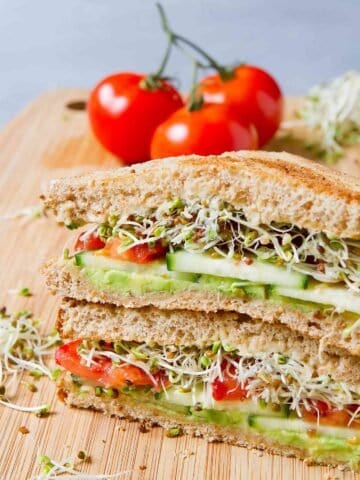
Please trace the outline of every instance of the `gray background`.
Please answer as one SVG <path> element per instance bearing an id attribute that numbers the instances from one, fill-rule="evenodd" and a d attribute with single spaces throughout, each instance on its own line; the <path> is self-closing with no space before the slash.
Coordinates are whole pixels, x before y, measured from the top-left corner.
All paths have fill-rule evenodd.
<path id="1" fill-rule="evenodd" d="M 153 0 L 0 0 L 0 126 L 17 113 L 25 104 L 45 90 L 67 86 L 90 87 L 106 74 L 127 68 L 148 73 L 156 68 L 165 45 L 165 38 L 160 30 L 158 17 Z M 360 69 L 360 0 L 201 0 L 162 0 L 174 28 L 199 43 L 224 62 L 249 61 L 267 69 L 275 75 L 286 93 L 297 94 L 305 91 L 312 85 L 340 74 L 349 69 Z M 180 77 L 182 89 L 189 85 L 190 65 L 177 54 L 170 65 L 169 72 Z"/>

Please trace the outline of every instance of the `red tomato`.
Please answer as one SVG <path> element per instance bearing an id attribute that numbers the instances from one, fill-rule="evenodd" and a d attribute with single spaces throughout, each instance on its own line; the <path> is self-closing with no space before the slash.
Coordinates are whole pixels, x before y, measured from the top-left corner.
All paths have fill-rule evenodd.
<path id="1" fill-rule="evenodd" d="M 244 400 L 247 396 L 247 392 L 246 385 L 241 386 L 237 380 L 227 374 L 225 370 L 226 365 L 222 365 L 223 375 L 223 381 L 218 376 L 212 384 L 212 391 L 213 397 L 216 401 L 225 400 Z M 229 372 L 234 373 L 235 370 L 232 365 Z"/>
<path id="2" fill-rule="evenodd" d="M 76 241 L 75 246 L 75 251 L 91 250 L 95 250 L 103 248 L 105 244 L 100 238 L 95 231 L 89 234 L 86 232 L 82 232 L 79 236 Z"/>
<path id="3" fill-rule="evenodd" d="M 106 246 L 104 253 L 110 257 L 135 263 L 144 264 L 152 261 L 156 259 L 164 257 L 168 249 L 162 245 L 161 241 L 156 242 L 154 246 L 150 246 L 146 244 L 137 245 L 121 253 L 118 252 L 118 249 L 121 245 L 121 239 L 115 238 L 109 241 Z"/>
<path id="4" fill-rule="evenodd" d="M 311 402 L 311 406 L 309 411 L 304 408 L 305 409 L 303 410 L 312 415 L 318 416 L 322 417 L 329 414 L 332 410 L 330 406 L 325 402 L 320 400 L 312 400 Z"/>
<path id="5" fill-rule="evenodd" d="M 78 340 L 63 345 L 57 348 L 55 354 L 56 363 L 60 365 L 68 371 L 80 377 L 94 382 L 101 386 L 108 387 L 120 387 L 131 384 L 140 386 L 149 385 L 153 385 L 152 381 L 146 373 L 141 369 L 133 365 L 124 364 L 120 366 L 113 365 L 110 359 L 103 357 L 94 364 L 90 366 L 85 365 L 78 352 L 78 348 L 82 341 Z"/>
<path id="6" fill-rule="evenodd" d="M 111 361 L 104 358 L 101 363 L 87 367 L 81 360 L 81 358 L 78 352 L 78 348 L 82 342 L 81 340 L 76 340 L 58 347 L 55 352 L 55 357 L 56 363 L 72 373 L 86 379 L 93 381 L 98 381 L 102 376 L 105 370 L 111 366 Z"/>
<path id="7" fill-rule="evenodd" d="M 109 387 L 114 387 L 128 385 L 135 385 L 139 386 L 148 385 L 153 385 L 153 383 L 149 376 L 141 369 L 136 366 L 127 364 L 123 364 L 122 366 L 113 366 L 107 371 L 105 375 L 102 379 L 104 386 Z"/>
<path id="8" fill-rule="evenodd" d="M 131 164 L 150 160 L 150 144 L 152 136 L 157 126 L 161 123 L 171 114 L 183 105 L 183 101 L 177 90 L 168 82 L 161 80 L 160 87 L 148 90 L 142 86 L 142 82 L 146 77 L 145 75 L 130 72 L 114 74 L 105 78 L 92 90 L 88 103 L 88 112 L 90 123 L 94 133 L 103 146 L 127 164 Z"/>
<path id="9" fill-rule="evenodd" d="M 248 120 L 240 118 L 237 112 L 225 105 L 204 104 L 199 110 L 190 111 L 185 107 L 178 110 L 156 129 L 151 144 L 151 158 L 159 158 L 191 154 L 208 155 L 222 153 L 226 151 L 257 148 L 257 134 L 255 128 Z"/>
<path id="10" fill-rule="evenodd" d="M 305 420 L 311 422 L 317 423 L 319 421 L 320 425 L 341 426 L 347 426 L 350 420 L 350 415 L 344 410 L 336 410 L 331 408 L 327 403 L 320 400 L 312 401 L 313 405 L 309 411 L 302 407 L 302 415 Z"/>
<path id="11" fill-rule="evenodd" d="M 215 103 L 227 103 L 235 106 L 242 119 L 245 114 L 252 124 L 254 124 L 257 130 L 259 139 L 259 147 L 261 147 L 270 140 L 278 128 L 282 118 L 283 106 L 283 97 L 279 86 L 273 77 L 263 70 L 257 67 L 248 65 L 244 65 L 236 68 L 234 73 L 234 77 L 228 80 L 224 80 L 217 74 L 206 77 L 200 82 L 200 90 L 203 94 L 206 102 Z"/>

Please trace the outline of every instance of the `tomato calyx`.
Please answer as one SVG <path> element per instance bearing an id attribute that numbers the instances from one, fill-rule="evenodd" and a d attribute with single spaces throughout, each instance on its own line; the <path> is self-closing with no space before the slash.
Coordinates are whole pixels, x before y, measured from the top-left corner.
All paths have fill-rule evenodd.
<path id="1" fill-rule="evenodd" d="M 150 74 L 142 79 L 139 84 L 139 87 L 144 90 L 153 92 L 154 91 L 161 89 L 165 89 L 164 82 L 170 80 L 170 77 L 160 77 L 155 74 Z"/>

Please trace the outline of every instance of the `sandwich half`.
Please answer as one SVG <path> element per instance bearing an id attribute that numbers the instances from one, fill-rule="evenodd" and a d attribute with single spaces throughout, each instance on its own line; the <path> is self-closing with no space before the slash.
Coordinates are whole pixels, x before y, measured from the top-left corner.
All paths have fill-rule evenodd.
<path id="1" fill-rule="evenodd" d="M 127 168 L 53 181 L 44 196 L 45 206 L 54 212 L 58 221 L 71 229 L 90 224 L 77 240 L 75 252 L 50 261 L 44 269 L 50 289 L 64 297 L 133 308 L 152 306 L 166 310 L 181 309 L 208 312 L 229 311 L 245 314 L 271 324 L 280 323 L 338 353 L 356 355 L 360 353 L 360 189 L 359 180 L 288 154 L 246 151 L 207 157 L 192 156 L 153 161 Z"/>
<path id="2" fill-rule="evenodd" d="M 177 436 L 183 432 L 205 437 L 208 441 L 222 441 L 233 444 L 301 458 L 314 463 L 343 465 L 358 470 L 360 461 L 360 366 L 358 358 L 350 355 L 338 356 L 324 351 L 319 357 L 319 345 L 316 340 L 304 337 L 281 324 L 269 324 L 235 313 L 207 313 L 178 310 L 169 311 L 148 307 L 133 309 L 64 299 L 60 307 L 57 326 L 65 343 L 56 350 L 56 360 L 65 370 L 59 382 L 59 396 L 70 406 L 95 409 L 114 416 L 137 419 L 148 425 L 160 425 L 168 429 L 168 435 Z"/>

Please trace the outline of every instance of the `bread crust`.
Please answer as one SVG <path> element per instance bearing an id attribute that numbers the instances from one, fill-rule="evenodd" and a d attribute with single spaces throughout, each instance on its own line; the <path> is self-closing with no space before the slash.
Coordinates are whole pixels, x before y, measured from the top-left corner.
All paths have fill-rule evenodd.
<path id="1" fill-rule="evenodd" d="M 103 223 L 109 214 L 142 214 L 172 198 L 192 199 L 217 197 L 244 211 L 247 217 L 256 223 L 284 222 L 294 224 L 312 231 L 323 231 L 338 237 L 360 238 L 360 180 L 303 158 L 285 153 L 257 151 L 238 151 L 216 156 L 201 157 L 196 155 L 156 160 L 133 166 L 52 181 L 45 193 L 44 205 L 55 213 L 58 223 Z"/>
<path id="2" fill-rule="evenodd" d="M 307 465 L 317 464 L 335 467 L 342 464 L 335 459 L 329 456 L 326 462 L 313 459 L 306 450 L 288 445 L 282 445 L 258 433 L 243 432 L 237 431 L 233 428 L 219 425 L 195 423 L 188 421 L 179 415 L 166 416 L 154 406 L 142 405 L 125 395 L 121 395 L 116 399 L 97 397 L 92 394 L 82 394 L 80 398 L 73 389 L 72 382 L 63 378 L 59 384 L 58 396 L 67 406 L 100 411 L 107 415 L 123 419 L 138 420 L 147 427 L 161 426 L 166 429 L 177 427 L 181 428 L 181 432 L 190 435 L 203 438 L 209 442 L 222 442 L 237 446 L 264 451 L 269 454 L 274 454 L 306 460 Z M 348 464 L 344 467 L 349 469 Z"/>
<path id="3" fill-rule="evenodd" d="M 279 323 L 285 325 L 291 330 L 321 343 L 321 349 L 325 348 L 331 353 L 338 355 L 360 355 L 360 330 L 356 330 L 348 337 L 343 337 L 342 333 L 347 325 L 347 320 L 339 314 L 326 315 L 318 311 L 305 312 L 289 304 L 277 304 L 267 301 L 256 299 L 236 297 L 229 297 L 224 294 L 209 292 L 185 291 L 172 293 L 158 292 L 134 296 L 103 290 L 96 290 L 82 274 L 78 267 L 72 266 L 60 259 L 52 259 L 43 267 L 46 283 L 52 293 L 62 296 L 94 303 L 111 304 L 128 308 L 140 308 L 148 306 L 152 306 L 165 310 L 188 310 L 196 312 L 218 312 L 219 317 L 225 312 L 234 312 L 256 318 L 270 324 Z"/>
<path id="4" fill-rule="evenodd" d="M 207 313 L 182 310 L 160 310 L 154 307 L 145 307 L 138 309 L 129 309 L 112 305 L 81 302 L 71 299 L 63 299 L 58 312 L 57 327 L 62 338 L 66 340 L 81 339 L 85 340 L 115 342 L 125 340 L 148 344 L 207 347 L 220 340 L 223 344 L 240 346 L 242 353 L 258 354 L 262 352 L 276 352 L 291 356 L 294 359 L 311 365 L 319 375 L 331 374 L 334 380 L 343 381 L 360 393 L 360 364 L 357 357 L 349 355 L 339 356 L 324 349 L 319 355 L 319 341 L 304 336 L 279 323 L 273 324 L 264 323 L 260 320 L 230 312 Z"/>

